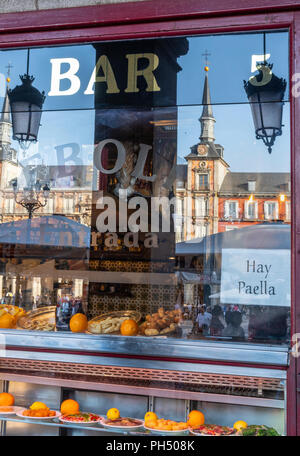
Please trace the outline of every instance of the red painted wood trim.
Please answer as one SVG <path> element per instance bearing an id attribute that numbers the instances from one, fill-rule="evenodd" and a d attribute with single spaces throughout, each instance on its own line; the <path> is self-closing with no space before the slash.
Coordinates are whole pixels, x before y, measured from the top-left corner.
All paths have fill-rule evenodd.
<path id="1" fill-rule="evenodd" d="M 213 2 L 209 0 L 173 0 L 169 2 L 151 0 L 145 2 L 103 5 L 91 7 L 4 14 L 0 15 L 0 47 L 4 48 L 78 43 L 94 41 L 166 36 L 245 31 L 291 27 L 295 16 L 298 24 L 300 4 L 299 0 L 263 0 L 221 0 Z M 300 275 L 300 213 L 295 202 L 300 200 L 300 180 L 293 177 L 292 182 L 294 192 L 293 205 L 295 214 L 292 225 L 292 243 L 293 283 L 292 298 L 295 303 L 300 298 L 300 281 L 294 278 Z M 298 405 L 298 416 L 300 416 L 300 406 L 296 389 L 296 374 L 300 375 L 300 363 L 293 358 L 288 373 L 288 436 L 296 433 L 297 414 L 296 405 Z M 293 121 L 292 127 L 292 176 L 300 176 L 300 100 L 292 101 L 291 113 Z M 293 332 L 300 332 L 300 312 L 296 309 L 292 309 L 292 324 Z M 273 368 L 282 369 L 277 366 L 268 366 L 210 361 L 211 364 L 222 365 Z M 299 41 L 295 47 L 295 57 L 291 57 L 291 68 L 295 68 L 294 63 L 300 61 Z M 122 357 L 131 357 L 131 355 L 99 354 L 99 356 Z M 180 360 L 161 358 L 166 361 L 199 362 L 199 360 Z M 300 27 L 296 25 L 297 37 L 300 32 Z M 292 27 L 291 42 L 295 37 Z M 300 435 L 300 419 L 298 425 L 298 435 Z M 150 356 L 149 360 L 156 360 Z"/>
<path id="2" fill-rule="evenodd" d="M 295 169 L 298 159 L 296 155 L 296 146 L 297 142 L 295 125 L 296 117 L 296 101 L 292 94 L 292 84 L 291 82 L 289 95 L 290 103 L 290 126 L 291 148 L 291 188 L 292 192 L 291 221 L 291 301 L 291 335 L 295 334 L 299 325 L 297 322 L 296 296 L 300 296 L 299 284 L 296 279 L 297 275 L 297 246 L 296 231 L 299 226 L 299 221 L 297 224 L 296 207 L 296 186 L 299 186 L 299 179 L 296 179 Z M 298 435 L 297 428 L 297 388 L 296 384 L 297 368 L 297 361 L 292 355 L 290 358 L 290 364 L 287 375 L 287 398 L 286 396 L 287 412 L 286 416 L 287 422 L 287 435 L 294 436 Z M 296 58 L 297 46 L 294 39 L 296 35 L 296 31 L 298 27 L 295 17 L 300 15 L 298 12 L 294 14 L 294 19 L 290 28 L 290 52 L 289 57 L 290 75 L 294 74 L 296 70 Z"/>
<path id="3" fill-rule="evenodd" d="M 178 22 L 171 22 L 132 24 L 86 28 L 69 29 L 59 30 L 37 31 L 26 30 L 21 33 L 17 30 L 13 33 L 1 34 L 0 28 L 0 47 L 2 48 L 69 44 L 87 42 L 113 40 L 120 39 L 124 40 L 129 39 L 166 36 L 197 35 L 215 33 L 243 32 L 266 29 L 288 28 L 293 20 L 293 12 L 284 12 L 286 13 L 275 14 L 271 16 L 261 15 L 218 18 L 182 20 Z"/>
<path id="4" fill-rule="evenodd" d="M 137 355 L 123 354 L 104 352 L 69 350 L 62 350 L 42 348 L 37 348 L 14 346 L 7 346 L 5 351 L 17 351 L 24 352 L 62 354 L 69 355 L 98 357 L 128 359 L 138 359 L 152 361 L 177 362 L 182 363 L 218 365 L 229 366 L 253 368 L 259 368 L 277 370 L 287 370 L 287 366 L 282 366 L 266 364 L 259 364 L 236 362 L 207 360 L 183 358 L 174 358 L 155 356 Z"/>
<path id="5" fill-rule="evenodd" d="M 300 4 L 298 0 L 244 0 L 221 0 L 217 1 L 205 0 L 174 0 L 167 2 L 156 0 L 147 0 L 149 1 L 122 3 L 117 5 L 111 4 L 73 8 L 54 9 L 1 14 L 0 19 L 0 33 L 29 30 L 34 31 L 69 28 L 90 27 L 98 25 L 136 23 L 166 20 L 174 20 L 192 18 L 224 16 L 243 14 L 270 13 L 282 11 L 292 11 L 300 8 Z"/>

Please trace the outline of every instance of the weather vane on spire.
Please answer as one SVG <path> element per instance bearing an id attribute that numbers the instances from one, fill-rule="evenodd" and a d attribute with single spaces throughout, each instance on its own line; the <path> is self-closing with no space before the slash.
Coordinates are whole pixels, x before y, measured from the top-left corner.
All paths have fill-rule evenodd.
<path id="1" fill-rule="evenodd" d="M 209 71 L 209 66 L 208 66 L 210 62 L 208 60 L 208 56 L 212 55 L 210 54 L 212 53 L 209 53 L 207 49 L 206 49 L 204 53 L 203 52 L 202 56 L 205 57 L 205 65 L 204 69 L 206 72 Z"/>
<path id="2" fill-rule="evenodd" d="M 13 69 L 13 66 L 10 61 L 7 66 L 4 68 L 7 68 L 7 76 L 6 81 L 9 83 L 11 79 L 10 78 L 10 71 L 12 67 Z"/>

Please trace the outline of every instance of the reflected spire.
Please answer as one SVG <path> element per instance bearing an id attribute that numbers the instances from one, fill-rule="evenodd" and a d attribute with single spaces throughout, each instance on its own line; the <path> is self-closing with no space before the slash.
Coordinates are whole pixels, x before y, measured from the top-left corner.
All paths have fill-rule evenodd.
<path id="1" fill-rule="evenodd" d="M 4 122 L 9 123 L 11 124 L 10 111 L 10 105 L 8 95 L 8 91 L 10 79 L 10 72 L 13 67 L 11 63 L 10 61 L 6 67 L 7 68 L 7 72 L 6 83 L 7 81 L 5 95 L 1 113 L 0 122 Z"/>
<path id="2" fill-rule="evenodd" d="M 8 70 L 8 75 L 6 79 L 7 85 L 6 83 L 6 88 L 5 95 L 2 107 L 0 118 L 0 145 L 4 145 L 9 146 L 11 145 L 11 132 L 12 126 L 10 112 L 10 104 L 8 94 L 8 88 L 10 80 L 9 74 L 10 70 L 10 66 Z"/>
<path id="3" fill-rule="evenodd" d="M 2 122 L 11 123 L 10 114 L 10 107 L 8 95 L 8 86 L 7 86 L 4 99 L 1 114 L 0 120 L 1 124 Z"/>
<path id="4" fill-rule="evenodd" d="M 202 114 L 199 120 L 201 124 L 201 132 L 200 139 L 201 143 L 214 142 L 215 138 L 214 133 L 214 126 L 215 120 L 212 109 L 210 91 L 209 87 L 208 76 L 209 67 L 206 65 L 204 69 L 206 70 L 205 79 L 203 92 L 202 103 L 203 107 Z"/>

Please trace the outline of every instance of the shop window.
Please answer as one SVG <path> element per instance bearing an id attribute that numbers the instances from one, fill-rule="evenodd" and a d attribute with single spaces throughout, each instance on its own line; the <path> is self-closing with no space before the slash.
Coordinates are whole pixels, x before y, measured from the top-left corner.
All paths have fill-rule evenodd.
<path id="1" fill-rule="evenodd" d="M 33 329 L 32 314 L 33 304 L 40 307 L 52 305 L 55 309 L 47 329 L 69 332 L 71 314 L 83 312 L 87 315 L 89 336 L 102 337 L 103 348 L 111 336 L 162 337 L 167 346 L 174 339 L 186 339 L 186 344 L 199 340 L 276 344 L 287 344 L 289 339 L 290 283 L 290 202 L 280 203 L 280 210 L 285 211 L 285 223 L 279 220 L 279 192 L 290 198 L 290 106 L 288 85 L 281 101 L 261 102 L 261 111 L 282 126 L 271 150 L 259 138 L 259 113 L 243 88 L 243 81 L 258 77 L 255 64 L 264 47 L 262 31 L 247 33 L 204 36 L 186 36 L 87 43 L 76 45 L 37 47 L 30 49 L 29 64 L 36 87 L 46 95 L 42 110 L 37 143 L 22 149 L 12 135 L 11 111 L 0 115 L 0 188 L 8 194 L 3 197 L 0 230 L 1 271 L 0 295 L 27 311 L 26 328 Z M 267 30 L 266 35 L 268 62 L 273 64 L 272 72 L 289 83 L 288 30 Z M 9 89 L 19 85 L 19 74 L 24 74 L 28 53 L 26 48 L 0 51 L 1 69 L 11 65 Z M 213 55 L 209 73 L 202 53 L 209 46 Z M 211 317 L 208 325 L 201 326 L 203 305 Z M 129 317 L 136 322 L 121 330 L 122 318 Z M 113 312 L 117 319 L 111 324 L 101 317 Z M 4 90 L 0 106 L 8 107 L 8 96 Z M 269 134 L 272 129 L 268 128 L 260 134 Z M 87 337 L 83 331 L 78 338 Z"/>

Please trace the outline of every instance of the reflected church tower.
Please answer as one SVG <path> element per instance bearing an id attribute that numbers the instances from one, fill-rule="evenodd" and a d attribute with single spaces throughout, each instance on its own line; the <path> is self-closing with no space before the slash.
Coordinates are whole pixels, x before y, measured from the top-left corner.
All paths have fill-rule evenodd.
<path id="1" fill-rule="evenodd" d="M 195 238 L 200 238 L 218 232 L 218 193 L 229 167 L 223 157 L 223 152 L 224 148 L 219 144 L 215 144 L 214 126 L 216 121 L 213 114 L 208 76 L 208 66 L 205 66 L 205 76 L 202 100 L 202 113 L 199 119 L 200 125 L 200 133 L 199 142 L 191 147 L 191 151 L 185 158 L 187 165 L 186 188 L 184 214 L 184 220 L 191 224 L 192 230 L 191 234 L 188 225 L 185 226 L 182 240 L 187 240 Z"/>
<path id="2" fill-rule="evenodd" d="M 12 125 L 10 113 L 10 107 L 8 95 L 8 86 L 7 86 L 3 103 L 0 118 L 0 178 L 1 176 L 0 184 L 0 188 L 3 189 L 10 187 L 10 181 L 18 175 L 18 170 L 17 151 L 11 147 L 11 139 Z"/>
<path id="3" fill-rule="evenodd" d="M 13 162 L 17 162 L 17 151 L 11 147 L 11 139 L 12 125 L 10 113 L 10 107 L 8 95 L 8 86 L 7 86 L 5 95 L 2 107 L 0 121 L 0 161 L 7 160 Z"/>

